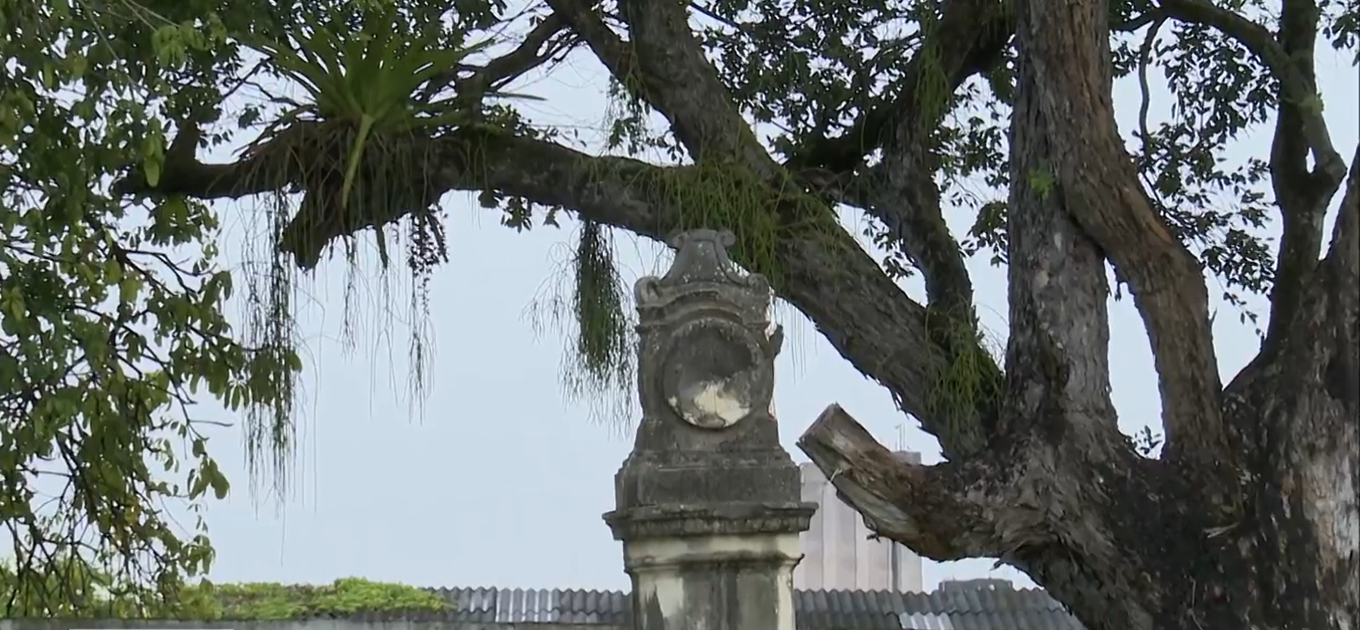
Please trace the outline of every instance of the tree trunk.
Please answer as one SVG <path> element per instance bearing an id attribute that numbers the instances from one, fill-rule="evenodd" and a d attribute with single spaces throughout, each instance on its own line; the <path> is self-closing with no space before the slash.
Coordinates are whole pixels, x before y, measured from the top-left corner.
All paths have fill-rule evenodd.
<path id="1" fill-rule="evenodd" d="M 900 464 L 839 408 L 830 408 L 800 440 L 801 446 L 877 530 L 939 561 L 993 555 L 1024 571 L 1092 629 L 1173 628 L 1359 628 L 1359 534 L 1358 159 L 1354 164 L 1328 256 L 1295 265 L 1278 283 L 1296 290 L 1260 356 L 1222 390 L 1216 371 L 1202 270 L 1153 211 L 1120 140 L 1112 111 L 1106 6 L 1069 0 L 1032 0 L 1017 8 L 1017 91 L 1010 142 L 1008 395 L 989 452 L 931 467 Z M 1140 457 L 1120 434 L 1109 395 L 1106 259 L 1129 281 L 1155 355 L 1169 444 L 1160 461 Z M 1304 181 L 1317 187 L 1309 199 L 1329 198 L 1339 183 L 1326 176 Z"/>

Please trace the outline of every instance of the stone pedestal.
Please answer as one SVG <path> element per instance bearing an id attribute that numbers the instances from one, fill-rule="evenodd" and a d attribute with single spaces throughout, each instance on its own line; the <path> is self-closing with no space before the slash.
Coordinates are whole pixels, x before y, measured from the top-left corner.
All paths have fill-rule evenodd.
<path id="1" fill-rule="evenodd" d="M 772 330 L 768 317 L 772 292 L 762 276 L 738 274 L 726 256 L 731 234 L 695 230 L 677 237 L 677 257 L 666 277 L 641 279 L 634 290 L 640 315 L 639 392 L 643 413 L 633 450 L 616 477 L 616 510 L 604 516 L 616 538 L 623 542 L 626 572 L 632 577 L 635 629 L 795 629 L 791 577 L 800 558 L 799 539 L 817 505 L 799 502 L 800 471 L 779 444 L 776 421 L 770 413 L 775 359 L 781 344 L 780 328 Z"/>

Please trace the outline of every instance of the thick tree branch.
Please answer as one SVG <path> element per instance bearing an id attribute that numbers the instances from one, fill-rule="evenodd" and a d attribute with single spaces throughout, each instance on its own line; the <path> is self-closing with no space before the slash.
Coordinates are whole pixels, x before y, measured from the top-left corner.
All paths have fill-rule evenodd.
<path id="1" fill-rule="evenodd" d="M 1358 626 L 1359 541 L 1357 531 L 1359 508 L 1359 206 L 1359 155 L 1356 149 L 1328 254 L 1305 275 L 1297 306 L 1282 325 L 1279 343 L 1263 345 L 1259 354 L 1227 385 L 1225 416 L 1243 455 L 1243 492 L 1255 511 L 1255 518 L 1271 532 L 1249 560 L 1270 601 L 1292 603 L 1283 609 L 1303 628 L 1353 628 Z M 1284 622 L 1263 626 L 1288 626 Z"/>
<path id="2" fill-rule="evenodd" d="M 1311 152 L 1309 120 L 1321 113 L 1311 109 L 1320 105 L 1317 96 L 1309 103 L 1291 99 L 1284 89 L 1279 96 L 1276 122 L 1269 162 L 1275 201 L 1280 211 L 1283 224 L 1271 297 L 1271 310 L 1266 343 L 1272 346 L 1281 343 L 1285 336 L 1284 327 L 1294 319 L 1293 312 L 1302 307 L 1304 292 L 1308 290 L 1324 236 L 1322 228 L 1330 201 L 1338 189 L 1344 171 L 1317 167 L 1314 172 L 1309 169 L 1308 156 Z M 1283 3 L 1278 36 L 1278 42 L 1297 73 L 1310 86 L 1311 94 L 1316 95 L 1315 48 L 1320 11 L 1314 0 L 1288 0 Z"/>
<path id="3" fill-rule="evenodd" d="M 777 167 L 733 102 L 714 67 L 707 59 L 689 24 L 688 4 L 679 0 L 620 0 L 619 9 L 629 29 L 630 41 L 625 45 L 608 28 L 586 0 L 549 0 L 549 4 L 584 37 L 602 62 L 620 82 L 640 96 L 667 119 L 673 132 L 695 161 L 717 161 L 736 162 L 752 169 L 764 178 L 776 177 Z"/>
<path id="4" fill-rule="evenodd" d="M 949 229 L 941 211 L 939 191 L 929 159 L 922 155 L 926 148 L 918 147 L 886 154 L 885 160 L 843 187 L 839 197 L 843 202 L 862 208 L 869 215 L 883 223 L 905 257 L 923 274 L 928 305 L 946 316 L 971 325 L 973 310 L 973 285 L 959 243 Z"/>
<path id="5" fill-rule="evenodd" d="M 971 76 L 998 62 L 1012 30 L 1007 6 L 995 0 L 955 0 L 944 5 L 942 20 L 925 27 L 923 44 L 906 66 L 905 76 L 888 91 L 895 97 L 865 111 L 851 129 L 839 139 L 817 141 L 795 149 L 786 167 L 852 180 L 842 192 L 884 224 L 907 259 L 923 273 L 931 317 L 928 334 L 950 363 L 986 357 L 977 344 L 972 283 L 960 247 L 943 218 L 936 176 L 938 168 L 932 136 L 950 110 L 956 90 Z M 952 457 L 965 456 L 984 448 L 993 419 L 975 417 L 978 408 L 990 408 L 993 401 L 981 401 L 968 410 L 937 410 L 956 424 L 955 438 L 942 441 Z M 882 147 L 882 159 L 870 170 L 862 170 L 866 154 Z M 987 387 L 973 396 L 988 400 Z M 984 375 L 984 382 L 996 383 L 994 374 Z"/>
<path id="6" fill-rule="evenodd" d="M 1359 424 L 1358 410 L 1360 391 L 1360 221 L 1360 150 L 1356 148 L 1347 179 L 1345 194 L 1338 209 L 1330 246 L 1316 273 L 1318 292 L 1326 297 L 1325 318 L 1320 336 L 1329 340 L 1324 345 L 1330 360 L 1323 365 L 1325 386 L 1331 397 L 1349 410 L 1345 415 L 1351 425 L 1342 430 L 1353 436 L 1358 436 Z"/>
<path id="7" fill-rule="evenodd" d="M 1314 78 L 1304 73 L 1290 52 L 1277 42 L 1269 30 L 1233 11 L 1216 5 L 1209 0 L 1164 0 L 1160 5 L 1163 12 L 1181 21 L 1198 24 L 1217 29 L 1243 45 L 1263 63 L 1279 84 L 1282 100 L 1301 109 L 1303 132 L 1314 156 L 1317 173 L 1337 181 L 1343 177 L 1347 166 L 1333 146 L 1323 114 L 1323 105 L 1315 87 Z M 1288 0 L 1284 5 L 1284 19 L 1288 21 L 1293 10 L 1293 0 Z M 1311 0 L 1296 0 L 1298 12 Z"/>
<path id="8" fill-rule="evenodd" d="M 923 556 L 940 562 L 978 557 L 1005 557 L 1015 548 L 1034 542 L 1041 519 L 1013 494 L 1003 471 L 991 470 L 966 460 L 929 466 L 907 463 L 879 444 L 859 423 L 838 405 L 830 405 L 802 435 L 797 444 L 825 474 L 838 491 L 860 514 L 875 533 L 897 540 Z"/>
<path id="9" fill-rule="evenodd" d="M 886 386 L 904 410 L 920 420 L 925 429 L 941 437 L 946 454 L 960 453 L 960 442 L 950 423 L 929 404 L 928 394 L 936 378 L 946 369 L 942 355 L 928 337 L 928 311 L 910 299 L 831 215 L 808 218 L 782 229 L 775 260 L 782 272 L 774 281 L 776 292 L 812 320 L 837 351 L 862 373 Z M 412 177 L 413 186 L 426 186 L 432 200 L 449 191 L 495 191 L 543 205 L 570 209 L 591 220 L 662 242 L 676 230 L 701 227 L 688 223 L 696 214 L 680 205 L 689 197 L 669 193 L 677 186 L 706 186 L 705 170 L 694 166 L 661 167 L 628 158 L 591 156 L 555 143 L 519 137 L 495 128 L 463 128 L 433 140 L 428 163 Z M 148 187 L 138 171 L 114 186 L 119 194 L 178 194 L 202 199 L 231 198 L 296 189 L 305 175 L 286 166 L 262 164 L 272 152 L 261 151 L 233 164 L 201 164 L 191 156 L 168 162 L 156 188 Z M 369 217 L 363 226 L 296 217 L 281 237 L 281 247 L 304 260 L 315 260 L 329 243 L 369 227 L 390 223 L 417 209 L 393 209 L 393 215 Z M 796 214 L 790 198 L 774 187 L 769 190 L 777 214 Z M 982 401 L 975 418 L 993 418 L 997 401 Z M 706 226 L 741 231 L 744 226 Z"/>
<path id="10" fill-rule="evenodd" d="M 950 110 L 956 90 L 971 76 L 998 61 L 1011 33 L 1011 11 L 997 0 L 956 0 L 945 5 L 943 19 L 927 30 L 923 45 L 908 63 L 906 77 L 896 89 L 900 90 L 892 105 L 897 115 L 877 122 L 876 136 L 855 139 L 862 144 L 844 146 L 843 160 L 856 153 L 856 160 L 842 166 L 850 170 L 860 164 L 864 153 L 879 145 L 884 150 L 881 161 L 856 179 L 864 194 L 866 211 L 886 225 L 906 257 L 923 272 L 929 306 L 967 326 L 973 326 L 973 287 L 959 243 L 950 232 L 941 212 L 939 188 L 935 179 L 938 168 L 932 137 Z M 836 156 L 820 155 L 816 145 L 815 153 L 802 156 L 822 159 Z M 839 165 L 823 162 L 821 168 Z M 866 116 L 885 116 L 874 111 Z"/>
<path id="11" fill-rule="evenodd" d="M 582 37 L 592 51 L 612 75 L 622 82 L 628 90 L 638 90 L 642 87 L 626 80 L 632 73 L 635 64 L 630 46 L 612 31 L 604 22 L 594 7 L 596 3 L 592 0 L 547 0 L 547 4 L 551 7 L 556 15 Z"/>
<path id="12" fill-rule="evenodd" d="M 1050 137 L 1052 163 L 1030 166 L 1038 181 L 1051 180 L 1072 217 L 1089 237 L 1096 241 L 1131 287 L 1135 303 L 1146 326 L 1156 364 L 1170 459 L 1190 465 L 1190 472 L 1215 477 L 1204 485 L 1214 497 L 1234 480 L 1226 430 L 1220 419 L 1220 380 L 1215 358 L 1207 296 L 1201 266 L 1153 209 L 1118 133 L 1112 103 L 1106 5 L 1075 4 L 1064 0 L 1034 0 L 1026 16 L 1019 20 L 1019 55 L 1026 57 L 1045 101 L 1038 124 Z"/>
<path id="13" fill-rule="evenodd" d="M 511 52 L 491 60 L 478 70 L 468 79 L 457 87 L 457 91 L 461 93 L 473 89 L 480 91 L 502 87 L 517 79 L 529 71 L 539 67 L 550 57 L 566 46 L 562 43 L 552 44 L 550 42 L 568 29 L 567 25 L 555 14 L 550 14 L 533 27 L 521 43 Z"/>
<path id="14" fill-rule="evenodd" d="M 1358 413 L 1360 378 L 1360 348 L 1359 344 L 1360 304 L 1360 150 L 1356 148 L 1347 180 L 1346 191 L 1338 210 L 1330 247 L 1320 267 L 1322 291 L 1332 299 L 1328 310 L 1334 330 L 1334 338 L 1331 345 L 1335 352 L 1335 362 L 1326 366 L 1329 375 L 1325 378 L 1333 385 L 1335 398 L 1353 406 L 1351 433 L 1357 436 L 1359 421 Z"/>
<path id="15" fill-rule="evenodd" d="M 570 24 L 620 80 L 634 85 L 653 107 L 666 115 L 697 161 L 720 162 L 757 173 L 773 199 L 770 205 L 780 224 L 775 263 L 782 273 L 773 279 L 776 292 L 809 317 L 838 351 L 863 373 L 887 386 L 901 407 L 941 439 L 945 454 L 955 456 L 977 449 L 983 430 L 997 414 L 997 399 L 972 400 L 966 413 L 930 404 L 930 395 L 952 360 L 932 340 L 927 309 L 910 300 L 836 221 L 834 213 L 786 185 L 788 178 L 757 141 L 690 33 L 683 4 L 634 2 L 623 7 L 633 40 L 624 44 L 585 0 L 549 0 L 559 18 Z M 431 160 L 412 177 L 432 202 L 447 190 L 490 190 L 549 206 L 565 206 L 587 219 L 661 240 L 677 229 L 701 227 L 687 224 L 699 213 L 677 206 L 686 196 L 669 195 L 678 186 L 706 186 L 704 170 L 696 167 L 660 167 L 622 158 L 589 156 L 556 144 L 517 137 L 495 129 L 467 127 L 432 140 Z M 168 165 L 156 192 L 205 197 L 236 196 L 299 188 L 304 178 L 286 163 L 263 168 L 257 159 L 272 152 L 257 152 L 238 164 L 208 166 L 190 160 Z M 280 247 L 295 254 L 303 265 L 315 263 L 323 249 L 334 240 L 420 210 L 396 208 L 389 215 L 342 221 L 301 212 L 280 238 Z M 1002 380 L 985 351 L 973 344 L 974 362 L 983 374 L 972 375 L 992 387 Z M 119 184 L 124 192 L 146 191 L 145 184 L 132 179 Z M 749 225 L 706 225 L 745 233 Z"/>
<path id="16" fill-rule="evenodd" d="M 429 83 L 426 92 L 430 95 L 452 84 L 458 97 L 466 103 L 476 103 L 490 91 L 499 89 L 516 80 L 531 70 L 541 66 L 556 54 L 568 47 L 566 42 L 554 40 L 567 30 L 567 25 L 554 13 L 538 22 L 515 48 L 503 55 L 493 58 L 481 66 L 473 68 L 467 75 L 460 77 L 458 69 Z"/>
<path id="17" fill-rule="evenodd" d="M 1322 291 L 1331 299 L 1327 309 L 1333 329 L 1329 347 L 1333 349 L 1332 361 L 1325 365 L 1327 390 L 1334 399 L 1346 407 L 1345 417 L 1349 420 L 1349 425 L 1343 429 L 1351 436 L 1359 435 L 1360 357 L 1360 150 L 1356 148 L 1347 180 L 1346 192 L 1338 210 L 1330 247 L 1319 269 Z M 1355 567 L 1357 567 L 1357 548 L 1355 547 Z"/>
<path id="18" fill-rule="evenodd" d="M 842 135 L 832 138 L 819 138 L 800 141 L 785 165 L 795 171 L 818 169 L 838 174 L 849 173 L 860 168 L 867 156 L 892 138 L 896 127 L 912 123 L 905 114 L 920 112 L 925 96 L 937 97 L 942 95 L 925 95 L 926 86 L 941 84 L 951 93 L 969 78 L 994 66 L 1001 61 L 1013 31 L 1012 16 L 1007 4 L 994 0 L 952 0 L 944 3 L 942 17 L 925 36 L 923 44 L 908 61 L 902 76 L 884 91 L 890 98 L 869 105 Z"/>
<path id="19" fill-rule="evenodd" d="M 550 4 L 590 42 L 602 61 L 620 81 L 630 84 L 651 106 L 667 118 L 674 133 L 696 161 L 726 162 L 749 169 L 778 189 L 789 179 L 755 136 L 693 34 L 685 1 L 623 0 L 619 9 L 629 29 L 629 59 L 623 62 L 617 50 L 623 46 L 584 0 L 550 0 Z M 901 103 L 926 111 L 910 115 L 893 154 L 887 154 L 887 179 L 893 185 L 870 187 L 880 195 L 874 201 L 910 247 L 911 258 L 922 265 L 930 285 L 930 296 L 942 315 L 972 325 L 970 281 L 956 243 L 942 221 L 928 148 L 917 137 L 936 127 L 955 88 L 967 76 L 972 48 L 946 38 L 935 44 L 951 52 L 931 56 L 947 58 L 945 68 L 921 60 L 919 73 L 927 80 L 930 72 L 946 73 L 937 84 L 947 83 L 933 101 L 919 95 Z M 984 425 L 992 421 L 994 401 L 979 401 L 967 412 L 922 408 L 913 413 L 941 439 L 948 454 L 971 453 L 984 443 Z M 955 344 L 936 343 L 937 354 L 912 361 L 916 369 L 932 372 L 931 364 L 966 354 L 991 364 L 972 335 L 954 337 Z M 950 16 L 952 29 L 965 29 L 963 25 L 1003 10 L 996 0 L 962 0 Z M 820 323 L 813 313 L 839 309 L 834 305 L 811 301 L 800 308 Z M 834 223 L 827 228 L 839 242 L 851 244 L 855 241 Z M 927 337 L 947 340 L 941 323 L 928 325 Z M 926 394 L 893 391 L 904 402 L 922 399 Z M 848 248 L 846 257 L 867 258 L 859 248 Z M 997 372 L 980 376 L 984 382 L 996 383 Z M 824 328 L 826 336 L 843 336 L 843 332 Z"/>
<path id="20" fill-rule="evenodd" d="M 1008 280 L 1009 333 L 1006 363 L 1008 378 L 1008 404 L 1001 433 L 1013 439 L 1035 433 L 1045 434 L 1052 443 L 1070 442 L 1091 461 L 1101 461 L 1108 456 L 1108 444 L 1118 427 L 1110 395 L 1108 287 L 1103 250 L 1081 230 L 1068 206 L 1069 197 L 1035 186 L 1034 165 L 1054 162 L 1060 149 L 1044 124 L 1046 100 L 1040 79 L 1041 72 L 1030 56 L 1020 55 L 1018 62 L 1018 88 L 1010 128 L 1010 176 L 1008 233 L 1009 253 Z M 1031 32 L 1019 32 L 1019 49 L 1024 52 L 1031 49 Z"/>

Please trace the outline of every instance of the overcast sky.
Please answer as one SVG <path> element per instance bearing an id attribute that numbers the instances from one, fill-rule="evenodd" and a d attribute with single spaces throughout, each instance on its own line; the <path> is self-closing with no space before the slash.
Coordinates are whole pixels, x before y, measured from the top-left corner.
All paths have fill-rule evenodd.
<path id="1" fill-rule="evenodd" d="M 340 341 L 346 264 L 340 259 L 326 263 L 305 290 L 312 303 L 301 309 L 306 338 L 306 391 L 294 495 L 280 508 L 268 500 L 257 508 L 248 490 L 240 430 L 213 433 L 211 448 L 235 487 L 228 500 L 212 504 L 207 516 L 218 555 L 211 577 L 217 581 L 327 582 L 347 575 L 426 586 L 558 587 L 628 589 L 620 551 L 600 516 L 613 504 L 612 477 L 630 449 L 630 434 L 590 421 L 586 408 L 567 403 L 559 383 L 562 338 L 551 333 L 536 336 L 526 312 L 552 285 L 574 232 L 544 227 L 522 234 L 498 225 L 499 216 L 463 193 L 446 196 L 450 260 L 431 280 L 431 336 L 436 354 L 424 418 L 416 418 L 406 400 L 406 327 L 374 316 L 391 302 L 380 293 L 374 268 L 361 271 L 356 316 L 362 326 L 353 353 Z M 825 406 L 838 401 L 886 444 L 923 452 L 928 462 L 940 459 L 937 443 L 896 410 L 887 392 L 849 367 L 795 310 L 781 306 L 775 315 L 788 331 L 786 349 L 778 361 L 776 404 L 784 444 L 797 460 L 805 460 L 793 442 Z M 1112 393 L 1126 431 L 1159 421 L 1159 401 L 1144 330 L 1129 300 L 1112 305 Z M 598 135 L 607 114 L 604 72 L 594 59 L 579 54 L 554 73 L 529 81 L 527 89 L 549 100 L 529 107 L 539 122 L 574 127 L 588 138 Z M 1322 54 L 1320 73 L 1331 129 L 1340 152 L 1351 152 L 1358 137 L 1358 75 L 1345 58 Z M 1233 375 L 1257 350 L 1258 338 L 1225 304 L 1215 324 L 1223 378 Z M 1005 272 L 982 259 L 971 262 L 982 317 L 1001 342 L 1006 333 Z M 628 280 L 665 270 L 667 258 L 655 244 L 622 235 L 617 240 Z M 992 562 L 982 560 L 948 564 L 924 563 L 924 588 L 931 589 L 942 579 L 990 576 Z M 232 254 L 239 246 L 249 202 L 223 206 Z M 1132 129 L 1139 95 L 1130 81 L 1118 87 L 1117 101 L 1123 130 Z M 1269 131 L 1261 129 L 1243 141 L 1238 151 L 1266 155 Z M 960 235 L 973 219 L 970 208 L 949 209 L 949 221 Z M 1007 568 L 991 574 L 1025 580 Z M 922 296 L 921 285 L 907 283 L 911 295 Z M 1167 112 L 1167 103 L 1157 99 L 1153 112 Z M 393 299 L 405 305 L 402 286 Z"/>

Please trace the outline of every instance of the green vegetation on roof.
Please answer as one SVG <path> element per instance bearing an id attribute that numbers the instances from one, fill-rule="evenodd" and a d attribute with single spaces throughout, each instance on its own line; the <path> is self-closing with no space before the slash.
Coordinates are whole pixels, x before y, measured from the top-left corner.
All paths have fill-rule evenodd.
<path id="1" fill-rule="evenodd" d="M 37 595 L 7 589 L 14 598 L 0 599 L 0 618 L 123 618 L 201 620 L 278 620 L 323 617 L 344 617 L 360 613 L 409 612 L 436 613 L 449 609 L 450 604 L 432 590 L 394 583 L 379 582 L 358 578 L 343 578 L 321 585 L 266 583 L 261 582 L 216 584 L 206 581 L 173 589 L 173 596 L 135 594 L 130 590 L 112 590 L 96 582 L 74 589 L 68 585 L 53 587 L 82 597 L 70 600 L 71 606 L 55 611 L 49 608 L 37 609 L 26 604 L 30 602 L 51 602 L 51 599 L 31 597 Z"/>
<path id="2" fill-rule="evenodd" d="M 245 583 L 204 586 L 208 595 L 199 611 L 183 612 L 207 619 L 284 619 L 350 615 L 363 612 L 405 611 L 441 611 L 449 608 L 449 603 L 431 590 L 395 583 L 377 582 L 359 578 L 344 578 L 325 585 L 288 585 L 276 583 Z"/>

